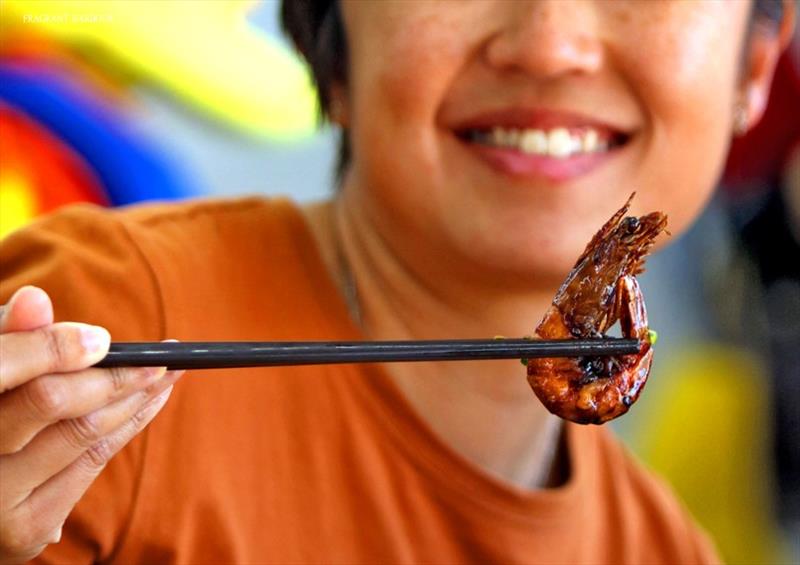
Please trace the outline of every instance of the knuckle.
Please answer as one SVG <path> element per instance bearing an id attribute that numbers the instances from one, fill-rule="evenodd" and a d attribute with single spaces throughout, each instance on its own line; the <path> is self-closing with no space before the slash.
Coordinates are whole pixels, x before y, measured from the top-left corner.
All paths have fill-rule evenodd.
<path id="1" fill-rule="evenodd" d="M 152 401 L 149 401 L 134 414 L 131 418 L 131 424 L 136 432 L 137 432 L 144 428 L 151 418 L 153 414 L 152 405 Z"/>
<path id="2" fill-rule="evenodd" d="M 136 413 L 131 419 L 131 423 L 136 433 L 142 430 L 157 414 L 163 406 L 169 393 L 168 390 L 162 391 L 149 399 Z"/>
<path id="3" fill-rule="evenodd" d="M 67 440 L 72 446 L 80 448 L 87 448 L 97 441 L 101 436 L 101 432 L 97 418 L 94 414 L 87 414 L 82 416 L 68 420 L 64 420 L 59 424 L 62 428 L 63 434 Z"/>
<path id="4" fill-rule="evenodd" d="M 2 524 L 0 524 L 0 545 L 5 553 L 8 553 L 14 555 L 18 554 L 20 549 L 21 543 L 20 537 L 16 530 L 4 520 Z"/>
<path id="5" fill-rule="evenodd" d="M 29 558 L 37 554 L 42 551 L 47 543 L 35 522 L 24 522 L 21 524 L 13 524 L 4 525 L 0 530 L 0 538 L 4 553 L 7 553 L 16 557 L 22 557 Z"/>
<path id="6" fill-rule="evenodd" d="M 129 373 L 127 369 L 119 367 L 107 368 L 107 372 L 112 388 L 114 394 L 124 391 L 129 380 Z"/>
<path id="7" fill-rule="evenodd" d="M 86 450 L 82 457 L 83 467 L 92 472 L 98 472 L 105 467 L 105 466 L 112 457 L 114 453 L 110 442 L 104 439 L 93 444 L 90 448 Z"/>
<path id="8" fill-rule="evenodd" d="M 36 330 L 42 338 L 45 350 L 48 357 L 48 363 L 52 371 L 57 370 L 69 362 L 71 350 L 70 345 L 71 340 L 67 332 L 58 330 L 54 328 L 43 328 Z"/>
<path id="9" fill-rule="evenodd" d="M 54 421 L 65 412 L 68 403 L 68 399 L 63 384 L 54 378 L 45 377 L 41 377 L 30 382 L 24 389 L 28 403 L 39 418 L 48 421 Z"/>

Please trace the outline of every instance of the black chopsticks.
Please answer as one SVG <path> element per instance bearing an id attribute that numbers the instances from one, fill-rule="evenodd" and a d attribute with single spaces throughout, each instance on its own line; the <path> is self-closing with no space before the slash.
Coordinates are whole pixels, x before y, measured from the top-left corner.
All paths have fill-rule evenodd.
<path id="1" fill-rule="evenodd" d="M 368 341 L 330 342 L 316 341 L 294 342 L 118 342 L 112 343 L 108 354 L 96 367 L 151 366 L 165 366 L 170 369 L 198 369 L 345 363 L 418 361 L 440 361 L 601 356 L 636 354 L 642 345 L 635 339 L 604 338 L 581 340 L 572 339 L 547 341 L 541 340 L 496 338 L 491 339 L 411 341 Z"/>

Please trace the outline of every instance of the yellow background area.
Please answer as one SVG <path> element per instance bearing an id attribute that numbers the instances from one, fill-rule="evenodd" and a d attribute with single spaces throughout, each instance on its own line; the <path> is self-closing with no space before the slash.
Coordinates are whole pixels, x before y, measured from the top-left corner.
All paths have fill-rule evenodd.
<path id="1" fill-rule="evenodd" d="M 310 75 L 294 54 L 247 22 L 246 13 L 254 3 L 249 0 L 118 0 L 3 0 L 0 10 L 0 26 L 5 34 L 29 32 L 49 36 L 95 59 L 99 65 L 125 67 L 141 80 L 154 82 L 196 108 L 233 127 L 252 134 L 283 139 L 310 135 L 315 129 L 317 121 L 317 104 Z"/>
<path id="2" fill-rule="evenodd" d="M 29 222 L 37 212 L 37 204 L 34 199 L 35 198 L 31 189 L 20 176 L 6 170 L 0 177 L 0 239 Z"/>
<path id="3" fill-rule="evenodd" d="M 709 343 L 679 352 L 661 361 L 665 366 L 661 374 L 662 384 L 658 391 L 658 402 L 649 404 L 649 412 L 633 443 L 646 463 L 669 481 L 695 517 L 711 534 L 724 560 L 729 563 L 766 564 L 790 563 L 789 552 L 778 535 L 774 515 L 770 445 L 764 439 L 770 437 L 770 407 L 767 394 L 765 369 L 751 355 L 731 347 Z"/>

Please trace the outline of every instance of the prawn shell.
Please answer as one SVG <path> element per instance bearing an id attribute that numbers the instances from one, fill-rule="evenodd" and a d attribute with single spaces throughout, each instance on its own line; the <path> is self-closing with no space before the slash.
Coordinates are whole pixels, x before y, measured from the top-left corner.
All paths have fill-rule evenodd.
<path id="1" fill-rule="evenodd" d="M 657 211 L 640 217 L 626 216 L 632 200 L 632 194 L 625 205 L 614 214 L 592 238 L 557 292 L 551 305 L 534 333 L 541 339 L 600 338 L 616 321 L 620 322 L 623 337 L 639 339 L 643 344 L 638 354 L 596 359 L 561 358 L 529 360 L 527 366 L 528 381 L 535 394 L 548 410 L 558 416 L 581 424 L 601 424 L 626 413 L 642 392 L 650 371 L 653 357 L 644 298 L 635 276 L 644 271 L 644 260 L 658 235 L 666 229 L 667 216 Z"/>
<path id="2" fill-rule="evenodd" d="M 530 359 L 527 368 L 528 382 L 537 397 L 550 412 L 562 418 L 581 424 L 603 424 L 626 413 L 639 397 L 647 381 L 653 358 L 653 349 L 649 348 L 644 354 L 623 356 L 618 358 L 622 365 L 621 370 L 611 377 L 598 378 L 588 384 L 584 382 L 585 374 L 577 359 Z"/>

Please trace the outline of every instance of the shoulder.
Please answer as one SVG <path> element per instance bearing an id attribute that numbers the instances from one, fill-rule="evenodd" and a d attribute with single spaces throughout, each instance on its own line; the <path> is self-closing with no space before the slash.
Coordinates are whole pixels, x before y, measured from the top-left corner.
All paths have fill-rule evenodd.
<path id="1" fill-rule="evenodd" d="M 160 203 L 144 204 L 108 210 L 102 210 L 112 217 L 128 225 L 143 228 L 153 228 L 166 225 L 175 224 L 190 226 L 216 220 L 245 221 L 255 218 L 262 219 L 266 218 L 278 221 L 297 207 L 290 200 L 283 198 L 269 198 L 255 196 L 236 198 L 204 198 L 164 204 Z"/>
<path id="2" fill-rule="evenodd" d="M 129 244 L 165 233 L 178 238 L 191 239 L 204 232 L 214 236 L 224 235 L 243 228 L 248 230 L 289 222 L 298 214 L 297 206 L 288 199 L 278 198 L 247 197 L 232 199 L 199 199 L 165 203 L 147 203 L 111 209 L 85 204 L 67 207 L 36 222 L 18 235 L 24 236 L 45 232 L 57 233 L 63 237 L 81 239 L 84 244 L 101 247 L 106 246 L 116 238 Z M 100 234 L 106 237 L 98 239 Z"/>
<path id="3" fill-rule="evenodd" d="M 599 489 L 603 494 L 606 513 L 623 529 L 620 533 L 638 553 L 635 557 L 641 561 L 650 561 L 695 564 L 720 562 L 713 545 L 706 533 L 699 527 L 665 481 L 648 470 L 606 429 L 591 430 L 597 444 Z"/>
<path id="4" fill-rule="evenodd" d="M 121 210 L 112 214 L 112 220 L 118 222 L 140 254 L 157 274 L 162 284 L 170 286 L 180 286 L 187 275 L 191 273 L 224 277 L 224 273 L 238 270 L 257 261 L 280 262 L 287 258 L 280 251 L 308 244 L 302 237 L 307 231 L 301 211 L 290 199 L 250 197 L 235 199 L 207 199 L 183 202 L 179 204 L 139 206 Z"/>
<path id="5" fill-rule="evenodd" d="M 29 284 L 43 287 L 53 298 L 57 319 L 77 320 L 107 326 L 116 339 L 161 339 L 163 331 L 163 306 L 160 302 L 161 271 L 185 263 L 202 271 L 218 256 L 235 256 L 237 247 L 253 246 L 252 239 L 262 242 L 298 220 L 300 214 L 290 200 L 254 198 L 226 200 L 200 200 L 166 204 L 149 204 L 116 209 L 108 209 L 90 205 L 71 206 L 39 219 L 26 228 L 12 234 L 0 242 L 0 303 L 4 303 L 17 288 Z"/>
<path id="6" fill-rule="evenodd" d="M 294 222 L 301 216 L 295 204 L 286 199 L 269 199 L 253 197 L 237 199 L 208 199 L 169 203 L 146 204 L 110 209 L 88 204 L 70 206 L 38 219 L 25 228 L 9 235 L 0 244 L 4 270 L 13 269 L 16 264 L 13 260 L 40 259 L 43 253 L 68 255 L 77 260 L 103 257 L 109 259 L 123 260 L 126 256 L 124 252 L 143 244 L 172 241 L 180 245 L 183 241 L 199 246 L 204 242 L 197 237 L 213 240 L 246 232 L 280 229 L 281 225 Z"/>
<path id="7" fill-rule="evenodd" d="M 230 222 L 235 225 L 254 221 L 281 222 L 297 213 L 296 206 L 287 199 L 280 198 L 270 199 L 258 197 L 232 199 L 202 199 L 165 203 L 148 203 L 110 209 L 91 204 L 80 204 L 66 207 L 38 219 L 27 227 L 12 234 L 1 243 L 5 249 L 33 241 L 54 241 L 80 240 L 83 245 L 100 248 L 126 241 L 130 244 L 131 235 L 143 236 L 168 227 L 201 230 L 211 224 Z"/>

